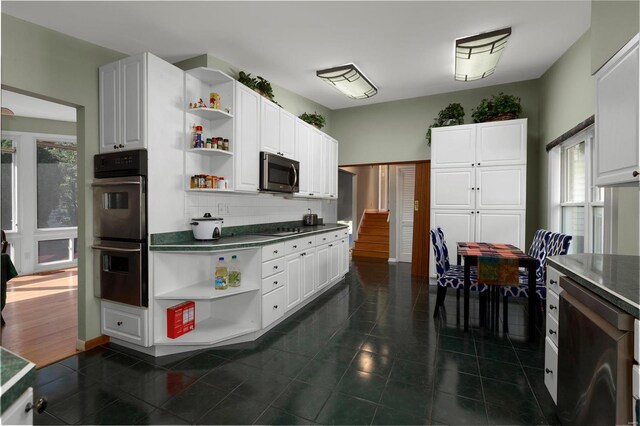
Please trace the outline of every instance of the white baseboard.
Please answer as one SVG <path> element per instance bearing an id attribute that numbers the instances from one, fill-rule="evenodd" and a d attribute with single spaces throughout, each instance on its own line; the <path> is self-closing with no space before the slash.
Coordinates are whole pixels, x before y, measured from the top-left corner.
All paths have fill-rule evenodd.
<path id="1" fill-rule="evenodd" d="M 81 351 L 85 351 L 86 341 L 78 339 L 76 341 L 76 350 Z"/>

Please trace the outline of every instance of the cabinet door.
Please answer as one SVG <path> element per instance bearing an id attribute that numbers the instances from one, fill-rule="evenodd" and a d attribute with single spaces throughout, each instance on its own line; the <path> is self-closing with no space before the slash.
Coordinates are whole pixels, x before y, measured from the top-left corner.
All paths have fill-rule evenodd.
<path id="1" fill-rule="evenodd" d="M 33 404 L 33 388 L 29 387 L 23 392 L 21 396 L 14 401 L 8 408 L 6 405 L 2 407 L 4 411 L 1 418 L 1 423 L 7 425 L 33 425 L 33 417 L 34 409 L 26 410 L 27 404 Z"/>
<path id="2" fill-rule="evenodd" d="M 283 316 L 285 311 L 286 297 L 286 291 L 284 287 L 280 287 L 263 296 L 262 301 L 262 328 L 265 328 Z"/>
<path id="3" fill-rule="evenodd" d="M 341 273 L 339 274 L 343 275 L 347 274 L 349 270 L 349 242 L 347 238 L 344 238 L 340 240 L 340 244 L 342 252 L 341 257 Z"/>
<path id="4" fill-rule="evenodd" d="M 234 151 L 235 163 L 235 191 L 257 192 L 259 188 L 259 129 L 260 107 L 260 95 L 240 84 L 236 82 L 235 130 L 236 138 Z"/>
<path id="5" fill-rule="evenodd" d="M 310 195 L 321 197 L 324 192 L 324 188 L 326 160 L 326 151 L 324 148 L 322 133 L 312 128 L 311 131 L 311 151 L 312 167 L 311 174 L 312 172 L 311 190 Z"/>
<path id="6" fill-rule="evenodd" d="M 475 241 L 479 242 L 511 244 L 525 251 L 524 243 L 525 215 L 525 210 L 506 211 L 478 210 L 476 214 Z"/>
<path id="7" fill-rule="evenodd" d="M 316 249 L 305 250 L 305 253 L 302 257 L 302 295 L 303 299 L 306 299 L 315 293 L 318 277 L 317 268 Z"/>
<path id="8" fill-rule="evenodd" d="M 100 152 L 103 153 L 115 150 L 120 142 L 119 128 L 119 116 L 120 110 L 118 103 L 120 98 L 119 93 L 119 62 L 115 62 L 103 66 L 99 68 L 99 113 L 100 121 L 99 125 L 100 129 Z"/>
<path id="9" fill-rule="evenodd" d="M 442 208 L 459 208 L 467 210 L 474 208 L 475 196 L 475 168 L 469 167 L 468 168 L 450 169 L 433 169 L 431 175 L 431 195 L 432 199 L 431 206 L 433 209 Z"/>
<path id="10" fill-rule="evenodd" d="M 480 167 L 476 168 L 476 205 L 476 209 L 524 209 L 526 204 L 526 165 L 516 166 Z"/>
<path id="11" fill-rule="evenodd" d="M 311 192 L 312 168 L 312 162 L 310 149 L 311 147 L 311 130 L 308 124 L 296 117 L 295 124 L 295 153 L 294 157 L 300 162 L 299 195 L 307 195 Z"/>
<path id="12" fill-rule="evenodd" d="M 525 119 L 498 122 L 482 123 L 477 125 L 476 166 L 489 166 L 522 164 L 526 164 L 526 142 L 527 120 Z"/>
<path id="13" fill-rule="evenodd" d="M 279 143 L 281 155 L 282 155 L 288 158 L 299 160 L 295 155 L 295 121 L 296 117 L 292 114 L 281 108 L 279 110 Z"/>
<path id="14" fill-rule="evenodd" d="M 341 245 L 338 240 L 330 244 L 329 243 L 330 259 L 330 282 L 334 282 L 340 277 L 340 273 L 342 268 L 342 250 Z"/>
<path id="15" fill-rule="evenodd" d="M 302 297 L 301 290 L 301 281 L 303 268 L 302 261 L 303 257 L 301 253 L 295 253 L 286 257 L 286 272 L 287 277 L 286 284 L 286 311 L 300 303 Z"/>
<path id="16" fill-rule="evenodd" d="M 595 139 L 596 153 L 596 185 L 609 185 L 623 183 L 640 182 L 639 103 L 639 36 L 636 36 L 597 73 L 596 80 L 596 135 Z"/>
<path id="17" fill-rule="evenodd" d="M 122 106 L 122 139 L 126 149 L 138 149 L 146 147 L 146 56 L 142 54 L 121 60 L 121 76 L 120 81 L 122 97 L 121 108 Z"/>
<path id="18" fill-rule="evenodd" d="M 474 235 L 475 219 L 475 212 L 471 210 L 432 210 L 431 217 L 431 228 L 441 227 L 443 231 L 449 254 L 449 259 L 452 264 L 456 264 L 457 250 L 457 242 L 464 242 L 475 241 Z M 436 256 L 430 256 L 430 274 L 434 277 L 436 273 L 434 260 Z M 430 243 L 430 252 L 433 253 L 433 247 Z"/>
<path id="19" fill-rule="evenodd" d="M 476 125 L 464 125 L 432 129 L 431 152 L 431 168 L 448 167 L 471 167 L 475 162 L 475 143 Z"/>
<path id="20" fill-rule="evenodd" d="M 279 139 L 280 136 L 279 129 L 280 108 L 275 104 L 265 98 L 260 96 L 261 109 L 260 116 L 260 150 L 276 154 L 281 155 Z"/>
<path id="21" fill-rule="evenodd" d="M 330 264 L 329 245 L 325 244 L 318 247 L 316 252 L 317 256 L 317 285 L 316 289 L 319 290 L 326 286 L 329 282 L 330 278 Z"/>
<path id="22" fill-rule="evenodd" d="M 323 134 L 323 142 L 325 146 L 325 169 L 326 167 L 324 185 L 325 183 L 324 192 L 324 196 L 328 198 L 337 198 L 337 184 L 338 162 L 337 156 L 338 152 L 337 141 Z"/>

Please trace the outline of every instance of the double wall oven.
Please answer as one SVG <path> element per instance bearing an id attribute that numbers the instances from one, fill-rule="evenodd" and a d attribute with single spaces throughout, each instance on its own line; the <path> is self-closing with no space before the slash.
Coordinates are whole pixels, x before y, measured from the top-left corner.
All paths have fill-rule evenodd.
<path id="1" fill-rule="evenodd" d="M 148 306 L 148 273 L 147 206 L 147 154 L 146 150 L 127 151 L 99 154 L 94 157 L 94 181 L 93 185 L 94 227 L 94 260 L 96 295 L 103 299 L 135 306 Z"/>

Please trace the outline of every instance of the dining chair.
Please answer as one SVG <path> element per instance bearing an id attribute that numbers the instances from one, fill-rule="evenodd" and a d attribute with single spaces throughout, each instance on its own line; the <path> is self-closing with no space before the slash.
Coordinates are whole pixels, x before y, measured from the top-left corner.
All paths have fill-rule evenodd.
<path id="1" fill-rule="evenodd" d="M 444 233 L 440 227 L 430 230 L 434 251 L 437 276 L 437 283 L 438 287 L 437 291 L 436 304 L 433 317 L 437 317 L 439 309 L 443 305 L 446 294 L 447 288 L 452 288 L 456 289 L 459 297 L 460 290 L 464 290 L 464 266 L 460 265 L 451 265 L 449 261 L 448 250 L 444 237 Z M 487 285 L 477 283 L 477 272 L 476 268 L 471 268 L 470 275 L 471 286 L 470 290 L 482 292 L 487 291 Z"/>
<path id="2" fill-rule="evenodd" d="M 6 234 L 4 230 L 0 230 L 1 234 L 1 253 L 7 253 L 8 243 L 6 236 Z"/>
<path id="3" fill-rule="evenodd" d="M 536 231 L 532 243 L 527 254 L 536 259 L 536 293 L 538 297 L 539 303 L 546 299 L 546 258 L 550 256 L 562 255 L 567 254 L 572 236 L 560 233 L 556 233 L 542 229 Z M 508 297 L 528 297 L 528 272 L 522 269 L 519 273 L 519 284 L 517 287 L 513 286 L 507 286 L 503 287 L 503 318 L 504 330 L 508 331 Z M 538 321 L 542 320 L 542 316 L 537 316 Z"/>

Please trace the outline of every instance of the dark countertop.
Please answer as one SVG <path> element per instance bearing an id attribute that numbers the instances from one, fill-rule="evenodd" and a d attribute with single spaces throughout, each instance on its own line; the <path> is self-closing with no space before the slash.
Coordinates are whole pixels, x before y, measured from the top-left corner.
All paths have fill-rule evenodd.
<path id="1" fill-rule="evenodd" d="M 549 257 L 547 261 L 549 266 L 568 276 L 583 286 L 636 318 L 640 318 L 640 256 L 592 254 L 579 254 Z"/>
<path id="2" fill-rule="evenodd" d="M 1 396 L 0 403 L 2 412 L 9 408 L 29 387 L 32 387 L 35 381 L 35 364 L 30 362 L 19 356 L 1 347 L 0 348 L 0 392 Z"/>
<path id="3" fill-rule="evenodd" d="M 192 231 L 181 231 L 173 233 L 155 234 L 151 235 L 150 251 L 216 251 L 245 248 L 253 248 L 312 235 L 340 229 L 347 229 L 348 225 L 336 224 L 325 224 L 313 226 L 302 226 L 298 223 L 285 223 L 286 226 L 279 226 L 283 224 L 255 225 L 230 228 L 223 228 L 223 235 L 219 240 L 209 241 L 200 241 L 193 239 Z M 283 236 L 267 234 L 278 232 L 277 228 L 292 227 L 299 227 L 301 232 Z"/>

